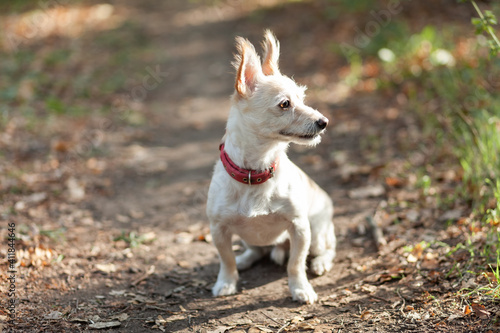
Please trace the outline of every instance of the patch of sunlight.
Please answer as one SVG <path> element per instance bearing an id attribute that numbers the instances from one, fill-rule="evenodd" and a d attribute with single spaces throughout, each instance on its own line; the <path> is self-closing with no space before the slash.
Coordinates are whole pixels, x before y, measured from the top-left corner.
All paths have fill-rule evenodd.
<path id="1" fill-rule="evenodd" d="M 207 6 L 198 7 L 184 12 L 179 13 L 174 17 L 173 22 L 174 26 L 178 27 L 191 26 L 198 26 L 209 23 L 228 21 L 240 18 L 256 10 L 260 9 L 271 8 L 290 1 L 291 0 L 254 0 L 250 1 L 235 0 L 222 4 L 218 4 Z"/>
<path id="2" fill-rule="evenodd" d="M 123 17 L 117 14 L 114 6 L 109 4 L 95 4 L 97 5 L 75 7 L 59 6 L 48 8 L 39 8 L 35 10 L 20 14 L 0 15 L 0 48 L 11 51 L 15 51 L 22 45 L 30 44 L 39 40 L 52 36 L 63 36 L 73 38 L 78 37 L 87 31 L 93 31 L 108 30 L 113 28 L 123 21 Z"/>

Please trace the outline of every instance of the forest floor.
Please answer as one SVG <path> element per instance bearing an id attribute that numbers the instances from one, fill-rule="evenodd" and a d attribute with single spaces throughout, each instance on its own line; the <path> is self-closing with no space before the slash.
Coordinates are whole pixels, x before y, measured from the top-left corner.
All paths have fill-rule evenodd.
<path id="1" fill-rule="evenodd" d="M 409 109 L 404 91 L 378 92 L 367 82 L 354 88 L 341 82 L 349 68 L 341 57 L 334 55 L 327 45 L 352 38 L 353 28 L 366 22 L 364 17 L 343 17 L 317 24 L 324 8 L 312 2 L 265 5 L 258 2 L 223 2 L 211 5 L 188 1 L 123 1 L 114 3 L 116 15 L 126 16 L 133 28 L 141 27 L 138 36 L 123 34 L 123 39 L 150 39 L 151 60 L 130 71 L 122 95 L 144 95 L 128 115 L 95 112 L 89 115 L 50 117 L 50 121 L 27 126 L 24 117 L 13 115 L 0 135 L 1 161 L 2 224 L 15 223 L 15 246 L 19 261 L 16 276 L 16 316 L 14 325 L 8 325 L 7 295 L 2 297 L 3 330 L 15 332 L 78 332 L 97 330 L 112 332 L 280 332 L 287 331 L 342 332 L 498 332 L 500 313 L 491 302 L 481 306 L 477 295 L 459 292 L 476 285 L 482 277 L 455 268 L 470 254 L 465 250 L 449 251 L 466 231 L 459 221 L 470 212 L 460 202 L 442 208 L 428 192 L 452 192 L 459 179 L 457 168 L 437 163 L 432 171 L 441 175 L 439 183 L 427 186 L 418 170 L 407 165 L 424 166 L 433 142 L 425 142 L 416 117 Z M 314 148 L 291 146 L 290 157 L 332 196 L 336 211 L 334 219 L 338 243 L 334 269 L 322 277 L 309 276 L 320 299 L 315 305 L 293 303 L 287 284 L 286 270 L 265 259 L 241 273 L 237 295 L 213 298 L 210 291 L 218 272 L 218 254 L 210 238 L 205 211 L 207 191 L 227 117 L 234 80 L 231 67 L 235 34 L 247 37 L 258 46 L 265 28 L 271 28 L 281 41 L 281 71 L 309 87 L 307 102 L 330 118 L 330 125 L 320 145 Z M 379 226 L 388 244 L 377 247 L 368 219 L 372 218 Z M 409 3 L 401 15 L 428 14 L 423 4 Z M 86 62 L 100 61 L 98 52 L 89 48 Z M 44 47 L 54 47 L 65 37 L 52 37 Z M 8 278 L 6 259 L 0 274 L 4 282 Z M 1 239 L 7 239 L 7 228 L 2 227 Z M 241 251 L 241 245 L 235 238 L 234 251 Z M 1 246 L 2 256 L 7 258 L 7 246 Z M 468 24 L 468 12 L 461 19 Z"/>

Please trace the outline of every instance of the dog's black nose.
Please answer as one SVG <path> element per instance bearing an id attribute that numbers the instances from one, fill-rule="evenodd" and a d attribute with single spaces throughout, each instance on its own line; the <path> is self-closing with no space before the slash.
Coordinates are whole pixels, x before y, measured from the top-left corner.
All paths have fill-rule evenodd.
<path id="1" fill-rule="evenodd" d="M 316 121 L 316 125 L 321 129 L 327 128 L 325 127 L 327 126 L 329 121 L 328 120 L 327 118 L 324 117 L 320 118 L 320 119 Z"/>

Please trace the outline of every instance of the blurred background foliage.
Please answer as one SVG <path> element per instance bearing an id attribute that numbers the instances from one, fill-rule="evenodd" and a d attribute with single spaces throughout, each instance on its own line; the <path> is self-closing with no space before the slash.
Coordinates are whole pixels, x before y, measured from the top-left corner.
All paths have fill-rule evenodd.
<path id="1" fill-rule="evenodd" d="M 345 56 L 351 67 L 351 71 L 346 78 L 347 84 L 356 85 L 366 79 L 366 64 L 374 61 L 381 68 L 373 78 L 378 91 L 404 91 L 421 122 L 423 129 L 442 149 L 450 152 L 463 168 L 463 182 L 458 194 L 463 198 L 472 201 L 475 211 L 489 220 L 495 220 L 498 224 L 499 202 L 493 199 L 499 196 L 500 161 L 500 58 L 495 54 L 489 54 L 488 49 L 491 44 L 487 34 L 481 34 L 484 30 L 479 30 L 477 38 L 471 38 L 467 29 L 473 30 L 475 28 L 444 21 L 441 25 L 427 25 L 419 30 L 413 31 L 405 19 L 387 19 L 372 38 L 368 37 L 370 29 L 367 25 L 365 31 L 357 32 L 368 41 L 363 47 L 357 47 L 355 42 L 349 45 L 335 44 L 332 49 L 336 52 Z M 346 7 L 348 11 L 369 11 L 375 17 L 371 2 L 331 1 Z M 500 3 L 489 2 L 489 13 L 494 16 L 500 12 Z M 450 0 L 450 6 L 465 6 L 471 3 L 454 4 Z"/>
<path id="2" fill-rule="evenodd" d="M 473 18 L 470 26 L 447 21 L 417 29 L 412 28 L 405 19 L 390 20 L 363 48 L 338 45 L 333 46 L 334 51 L 345 56 L 350 65 L 351 70 L 345 81 L 350 85 L 356 86 L 367 80 L 366 65 L 374 62 L 380 68 L 373 77 L 375 91 L 395 93 L 402 91 L 408 98 L 410 109 L 418 117 L 422 131 L 427 139 L 422 144 L 433 144 L 437 147 L 427 165 L 456 162 L 460 167 L 461 182 L 451 198 L 440 198 L 441 204 L 463 201 L 469 203 L 474 217 L 487 226 L 486 242 L 480 247 L 470 242 L 476 233 L 472 230 L 467 248 L 474 255 L 480 254 L 496 257 L 495 266 L 499 267 L 500 239 L 498 228 L 500 221 L 500 60 L 498 54 L 499 42 L 492 33 L 497 26 L 496 18 L 500 13 L 500 4 L 495 2 L 481 2 L 482 6 L 489 17 L 489 28 L 481 25 L 479 18 Z M 450 2 L 448 6 L 473 6 L 478 10 L 478 5 L 469 1 Z M 498 285 L 488 291 L 499 297 Z M 475 25 L 477 37 L 470 37 Z M 421 174 L 427 175 L 429 168 L 424 167 Z M 372 5 L 368 5 L 362 11 L 369 11 Z M 486 264 L 483 271 L 490 271 Z M 475 13 L 484 18 L 484 13 Z M 500 279 L 495 274 L 497 283 Z"/>

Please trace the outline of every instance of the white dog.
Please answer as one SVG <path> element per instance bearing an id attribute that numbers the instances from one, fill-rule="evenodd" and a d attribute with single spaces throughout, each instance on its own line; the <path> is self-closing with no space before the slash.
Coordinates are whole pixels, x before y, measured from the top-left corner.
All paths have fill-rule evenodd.
<path id="1" fill-rule="evenodd" d="M 286 243 L 290 243 L 288 266 L 289 287 L 294 300 L 313 304 L 318 298 L 306 276 L 306 260 L 309 253 L 312 257 L 310 267 L 313 273 L 320 275 L 330 270 L 334 259 L 336 242 L 332 220 L 333 204 L 328 195 L 300 169 L 287 158 L 286 151 L 290 142 L 312 146 L 319 143 L 328 121 L 321 113 L 304 104 L 305 88 L 297 85 L 293 80 L 281 74 L 278 67 L 279 43 L 270 31 L 265 31 L 264 56 L 262 65 L 252 43 L 238 36 L 236 40 L 238 51 L 234 65 L 237 70 L 235 88 L 225 134 L 221 148 L 220 160 L 216 164 L 208 195 L 207 211 L 214 243 L 218 250 L 221 262 L 217 281 L 213 288 L 213 295 L 218 296 L 234 294 L 237 289 L 238 269 L 246 269 L 272 249 L 271 258 L 279 264 L 284 264 L 286 259 Z M 231 240 L 233 234 L 239 235 L 246 245 L 246 251 L 235 258 Z"/>

